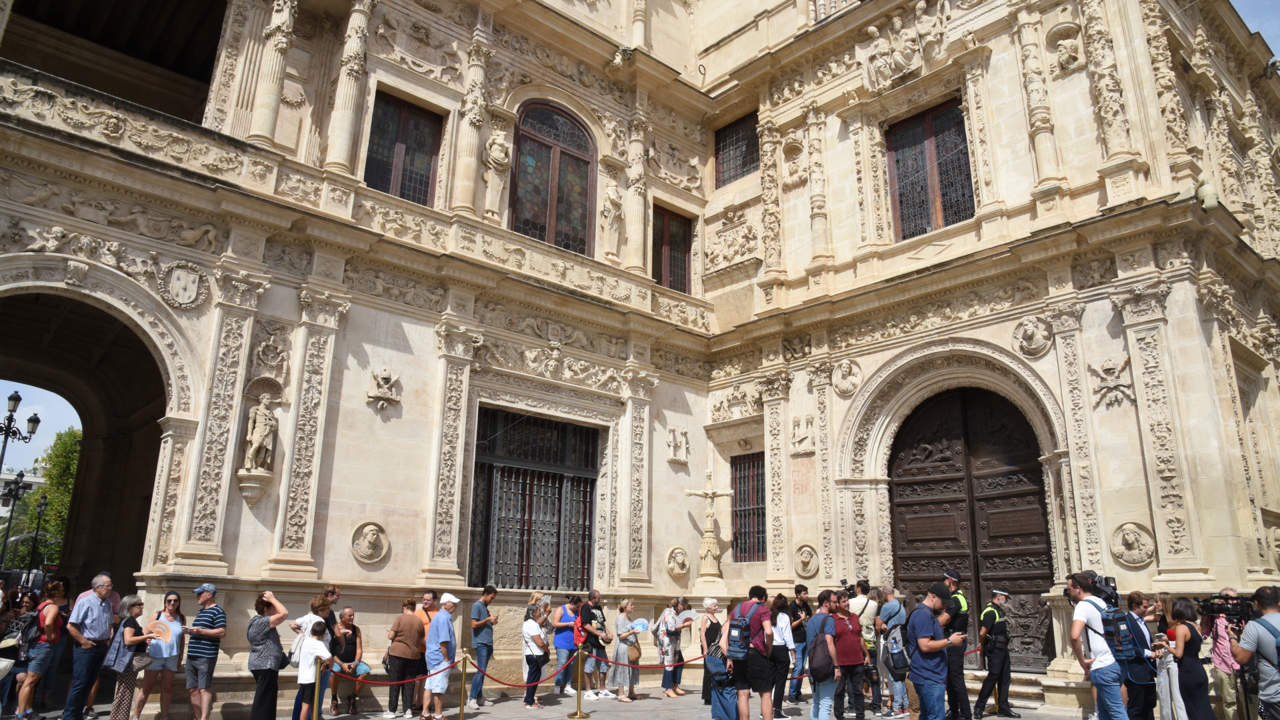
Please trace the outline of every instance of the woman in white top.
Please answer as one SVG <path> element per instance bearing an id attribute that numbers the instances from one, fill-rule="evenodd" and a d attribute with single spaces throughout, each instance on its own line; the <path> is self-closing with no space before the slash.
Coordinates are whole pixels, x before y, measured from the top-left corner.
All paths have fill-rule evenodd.
<path id="1" fill-rule="evenodd" d="M 543 632 L 543 624 L 548 613 L 549 605 L 540 603 L 528 605 L 522 627 L 522 645 L 527 668 L 526 683 L 533 683 L 541 679 L 542 669 L 549 660 L 548 649 Z M 524 703 L 526 709 L 540 709 L 544 707 L 537 701 L 535 684 L 526 688 Z"/>
<path id="2" fill-rule="evenodd" d="M 782 717 L 782 702 L 790 668 L 795 662 L 795 646 L 790 619 L 786 611 L 788 604 L 786 597 L 779 592 L 770 606 L 773 626 L 773 644 L 770 660 L 774 673 L 774 686 L 772 696 L 774 717 Z"/>
<path id="3" fill-rule="evenodd" d="M 619 643 L 614 649 L 613 658 L 614 663 L 610 667 L 606 680 L 606 687 L 616 687 L 618 702 L 632 702 L 636 697 L 634 688 L 639 678 L 639 669 L 627 666 L 637 664 L 630 659 L 629 647 L 639 647 L 639 630 L 634 629 L 630 616 L 634 610 L 634 602 L 630 599 L 625 599 L 619 606 L 615 626 Z"/>

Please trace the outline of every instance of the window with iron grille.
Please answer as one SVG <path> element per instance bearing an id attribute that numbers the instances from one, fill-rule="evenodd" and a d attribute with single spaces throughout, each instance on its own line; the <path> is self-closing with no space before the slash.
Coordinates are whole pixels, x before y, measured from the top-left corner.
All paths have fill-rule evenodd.
<path id="1" fill-rule="evenodd" d="M 559 107 L 543 102 L 527 103 L 521 110 L 516 129 L 516 163 L 511 191 L 511 228 L 522 234 L 580 254 L 590 255 L 592 251 L 594 206 L 595 146 L 590 135 L 580 121 Z"/>
<path id="2" fill-rule="evenodd" d="M 591 577 L 594 504 L 593 500 L 602 438 L 598 429 L 487 407 L 480 407 L 476 434 L 468 577 L 470 586 L 565 591 L 587 591 Z"/>
<path id="3" fill-rule="evenodd" d="M 766 560 L 765 453 L 756 453 L 731 457 L 732 509 L 733 553 L 735 562 L 761 562 Z"/>
<path id="4" fill-rule="evenodd" d="M 721 187 L 758 170 L 759 166 L 759 142 L 757 132 L 757 114 L 754 112 L 717 130 L 715 134 L 716 188 Z"/>
<path id="5" fill-rule="evenodd" d="M 958 101 L 952 101 L 890 126 L 885 135 L 889 154 L 889 173 L 898 238 L 904 240 L 974 217 L 973 188 L 963 113 Z"/>
<path id="6" fill-rule="evenodd" d="M 654 209 L 653 258 L 652 272 L 654 281 L 663 286 L 684 293 L 689 293 L 689 273 L 692 227 L 692 220 L 655 205 Z"/>
<path id="7" fill-rule="evenodd" d="M 364 179 L 370 188 L 389 193 L 422 205 L 431 206 L 443 120 L 440 116 L 390 95 L 378 93 L 375 99 Z"/>

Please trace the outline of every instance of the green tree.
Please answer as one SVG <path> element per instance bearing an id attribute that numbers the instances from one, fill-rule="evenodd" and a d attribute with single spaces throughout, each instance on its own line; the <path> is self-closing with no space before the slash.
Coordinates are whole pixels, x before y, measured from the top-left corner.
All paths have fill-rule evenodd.
<path id="1" fill-rule="evenodd" d="M 5 564 L 11 568 L 26 568 L 30 563 L 31 542 L 29 534 L 36 530 L 39 501 L 42 494 L 49 498 L 40 526 L 40 535 L 37 542 L 40 564 L 56 564 L 60 562 L 62 546 L 77 472 L 82 434 L 79 428 L 69 428 L 58 433 L 38 462 L 44 469 L 45 485 L 26 495 L 19 503 L 15 511 L 11 537 L 26 536 L 19 542 L 11 541 Z"/>

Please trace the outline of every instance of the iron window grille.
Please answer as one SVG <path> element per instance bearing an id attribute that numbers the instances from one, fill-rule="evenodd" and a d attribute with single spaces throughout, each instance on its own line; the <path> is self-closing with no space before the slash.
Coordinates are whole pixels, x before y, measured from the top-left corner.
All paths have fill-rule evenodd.
<path id="1" fill-rule="evenodd" d="M 443 122 L 441 116 L 384 93 L 377 93 L 375 100 L 364 177 L 366 184 L 371 188 L 426 206 L 432 205 Z"/>
<path id="2" fill-rule="evenodd" d="M 889 153 L 889 176 L 898 240 L 905 240 L 974 217 L 974 195 L 963 113 L 958 101 L 951 101 L 890 126 L 886 132 L 886 140 Z"/>
<path id="3" fill-rule="evenodd" d="M 759 139 L 757 133 L 758 118 L 756 112 L 752 113 L 717 130 L 715 134 L 715 147 L 716 189 L 759 170 Z"/>
<path id="4" fill-rule="evenodd" d="M 732 491 L 733 554 L 735 562 L 763 562 L 766 558 L 765 453 L 761 452 L 730 457 Z"/>

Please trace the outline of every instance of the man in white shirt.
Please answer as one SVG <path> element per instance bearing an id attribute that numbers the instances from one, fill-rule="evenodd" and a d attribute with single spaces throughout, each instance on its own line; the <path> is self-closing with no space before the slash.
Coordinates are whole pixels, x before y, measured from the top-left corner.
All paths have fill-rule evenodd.
<path id="1" fill-rule="evenodd" d="M 1082 572 L 1067 577 L 1068 596 L 1075 605 L 1071 634 L 1071 644 L 1075 657 L 1097 692 L 1097 709 L 1099 720 L 1127 720 L 1127 712 L 1122 698 L 1123 668 L 1117 663 L 1105 641 L 1101 612 L 1106 607 L 1103 601 L 1093 596 L 1093 578 Z M 1086 656 L 1084 646 L 1086 642 L 1089 648 Z"/>

